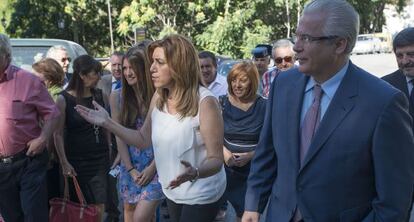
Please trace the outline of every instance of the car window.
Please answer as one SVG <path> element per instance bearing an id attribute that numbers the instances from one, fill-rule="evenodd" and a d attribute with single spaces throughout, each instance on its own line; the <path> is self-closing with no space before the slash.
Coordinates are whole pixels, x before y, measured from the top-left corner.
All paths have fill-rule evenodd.
<path id="1" fill-rule="evenodd" d="M 34 63 L 38 61 L 43 58 L 46 54 L 50 46 L 12 46 L 12 63 L 17 66 L 24 68 L 29 67 Z"/>
<path id="2" fill-rule="evenodd" d="M 77 44 L 71 44 L 71 45 L 74 50 L 76 55 L 75 56 L 77 57 L 81 55 L 87 54 L 87 53 L 84 48 Z"/>

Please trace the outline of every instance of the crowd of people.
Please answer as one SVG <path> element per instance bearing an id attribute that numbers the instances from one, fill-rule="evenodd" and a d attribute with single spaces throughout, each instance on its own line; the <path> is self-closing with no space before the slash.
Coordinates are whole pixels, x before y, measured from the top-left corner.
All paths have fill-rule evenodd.
<path id="1" fill-rule="evenodd" d="M 105 75 L 102 64 L 87 54 L 73 59 L 73 73 L 67 73 L 71 59 L 63 46 L 52 46 L 45 58 L 33 64 L 31 73 L 11 64 L 11 46 L 7 36 L 0 33 L 0 213 L 6 222 L 48 221 L 48 200 L 62 196 L 62 178 L 76 178 L 87 203 L 95 206 L 98 211 L 98 221 L 103 221 L 106 212 L 106 221 L 156 222 L 157 208 L 165 201 L 170 219 L 174 222 L 209 222 L 223 220 L 229 203 L 236 211 L 236 221 L 259 222 L 261 215 L 267 221 L 297 222 L 378 221 L 409 222 L 412 207 L 414 182 L 414 107 L 414 28 L 406 28 L 395 36 L 393 46 L 399 69 L 381 80 L 353 64 L 349 57 L 355 43 L 359 28 L 359 15 L 348 2 L 341 0 L 314 0 L 306 4 L 298 24 L 294 41 L 287 39 L 276 40 L 273 46 L 260 44 L 252 50 L 252 59 L 235 64 L 226 77 L 217 74 L 217 60 L 213 52 L 197 50 L 188 38 L 174 34 L 155 41 L 142 41 L 125 52 L 114 52 L 110 58 L 111 74 Z M 78 202 L 74 185 L 69 183 L 70 199 Z M 119 199 L 124 212 L 118 212 Z"/>

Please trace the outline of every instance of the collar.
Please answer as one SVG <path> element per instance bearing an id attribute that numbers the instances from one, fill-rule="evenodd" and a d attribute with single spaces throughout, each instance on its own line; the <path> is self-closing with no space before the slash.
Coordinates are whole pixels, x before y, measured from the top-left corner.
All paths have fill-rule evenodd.
<path id="1" fill-rule="evenodd" d="M 331 100 L 333 97 L 340 84 L 348 69 L 349 65 L 349 59 L 342 68 L 334 75 L 329 79 L 322 84 L 321 87 L 325 95 Z M 308 82 L 305 88 L 305 93 L 306 93 L 313 88 L 313 87 L 316 83 L 316 81 L 311 77 Z"/>
<path id="2" fill-rule="evenodd" d="M 113 85 L 115 83 L 121 80 L 117 80 L 111 73 L 112 78 L 113 79 L 111 80 Z"/>
<path id="3" fill-rule="evenodd" d="M 407 84 L 409 84 L 413 81 L 411 80 L 414 80 L 414 77 L 409 77 L 405 75 L 405 77 Z"/>
<path id="4" fill-rule="evenodd" d="M 209 84 L 208 89 L 211 89 L 214 85 L 219 84 L 219 85 L 223 85 L 223 84 L 220 78 L 222 77 L 217 73 L 216 72 L 216 77 L 213 82 Z"/>

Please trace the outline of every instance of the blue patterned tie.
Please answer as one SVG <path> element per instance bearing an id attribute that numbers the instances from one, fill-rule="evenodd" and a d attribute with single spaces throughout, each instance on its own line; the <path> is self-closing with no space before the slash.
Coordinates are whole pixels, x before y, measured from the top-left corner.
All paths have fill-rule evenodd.
<path id="1" fill-rule="evenodd" d="M 114 86 L 114 90 L 116 90 L 120 88 L 121 88 L 122 85 L 120 80 L 118 80 L 114 82 L 111 84 L 116 86 Z"/>

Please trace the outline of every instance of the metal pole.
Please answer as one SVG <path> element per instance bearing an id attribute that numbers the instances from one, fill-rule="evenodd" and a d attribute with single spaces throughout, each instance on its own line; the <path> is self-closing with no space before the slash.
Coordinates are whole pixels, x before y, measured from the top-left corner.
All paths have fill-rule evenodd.
<path id="1" fill-rule="evenodd" d="M 114 51 L 114 47 L 113 36 L 112 27 L 111 12 L 110 0 L 107 0 L 108 12 L 109 25 L 110 31 L 111 47 L 111 55 Z"/>

